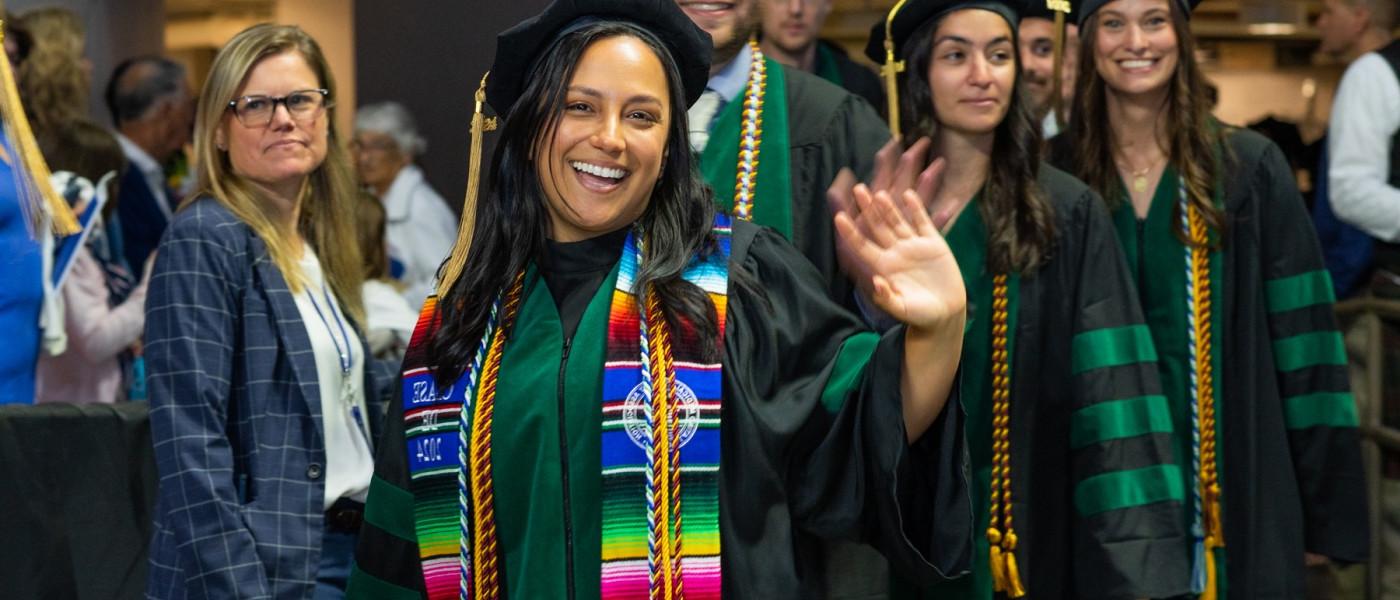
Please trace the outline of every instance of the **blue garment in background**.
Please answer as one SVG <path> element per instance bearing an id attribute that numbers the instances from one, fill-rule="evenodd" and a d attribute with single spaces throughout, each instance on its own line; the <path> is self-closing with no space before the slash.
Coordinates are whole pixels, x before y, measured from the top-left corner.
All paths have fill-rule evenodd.
<path id="1" fill-rule="evenodd" d="M 1332 210 L 1328 190 L 1329 159 L 1326 140 L 1323 140 L 1317 175 L 1314 184 L 1314 203 L 1312 215 L 1327 268 L 1332 278 L 1334 288 L 1339 299 L 1350 297 L 1360 289 L 1372 267 L 1375 240 L 1363 231 L 1339 219 Z"/>
<path id="2" fill-rule="evenodd" d="M 39 320 L 43 301 L 42 274 L 42 257 L 40 244 L 30 236 L 20 204 L 12 165 L 0 160 L 0 282 L 0 331 L 4 331 L 5 341 L 0 346 L 0 404 L 19 403 L 29 404 L 34 402 L 35 371 L 40 344 Z"/>

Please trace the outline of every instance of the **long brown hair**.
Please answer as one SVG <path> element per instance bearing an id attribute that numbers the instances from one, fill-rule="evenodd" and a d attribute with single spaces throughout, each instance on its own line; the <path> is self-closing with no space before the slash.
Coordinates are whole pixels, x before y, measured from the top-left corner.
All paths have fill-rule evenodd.
<path id="1" fill-rule="evenodd" d="M 42 138 L 66 123 L 87 117 L 90 78 L 82 66 L 85 34 L 82 22 L 76 13 L 64 8 L 49 7 L 27 12 L 21 18 L 22 26 L 27 29 L 33 42 L 27 57 L 21 64 L 16 75 L 26 111 L 37 137 Z"/>
<path id="2" fill-rule="evenodd" d="M 1178 40 L 1178 66 L 1171 79 L 1164 110 L 1167 118 L 1167 159 L 1185 181 L 1189 203 L 1199 211 L 1209 228 L 1217 234 L 1215 244 L 1224 240 L 1226 222 L 1225 213 L 1214 204 L 1214 193 L 1229 155 L 1221 126 L 1211 118 L 1205 78 L 1195 60 L 1195 44 L 1186 15 L 1176 0 L 1168 0 L 1171 23 Z M 1114 157 L 1116 143 L 1108 120 L 1107 95 L 1110 91 L 1098 72 L 1095 59 L 1097 31 L 1101 12 L 1088 17 L 1082 28 L 1075 102 L 1067 134 L 1074 145 L 1076 175 L 1101 195 L 1110 209 L 1117 209 L 1126 199 Z M 1174 234 L 1185 244 L 1192 244 L 1180 227 L 1173 227 Z M 1181 219 L 1179 204 L 1173 203 L 1173 224 Z"/>
<path id="3" fill-rule="evenodd" d="M 1048 261 L 1056 238 L 1054 210 L 1037 183 L 1037 169 L 1041 166 L 1042 137 L 1021 84 L 1021 66 L 1018 53 L 1013 52 L 1016 69 L 1016 78 L 1007 114 L 996 128 L 990 163 L 978 208 L 988 230 L 987 266 L 990 273 L 1031 273 Z M 901 59 L 909 66 L 901 76 L 901 128 L 911 140 L 921 136 L 933 137 L 938 128 L 928 76 L 934 34 L 946 15 L 921 25 L 905 46 Z M 1017 44 L 1017 27 L 1010 27 L 1013 45 Z"/>
<path id="4" fill-rule="evenodd" d="M 194 141 L 198 195 L 210 195 L 250 227 L 267 245 L 271 258 L 295 293 L 301 290 L 304 281 L 291 236 L 275 223 L 268 204 L 250 182 L 234 173 L 228 154 L 216 148 L 216 132 L 232 117 L 226 107 L 253 68 L 263 59 L 290 51 L 300 54 L 330 95 L 322 117 L 328 121 L 328 150 L 324 162 L 308 176 L 301 200 L 298 230 L 319 259 L 328 283 L 344 308 L 356 321 L 363 323 L 362 283 L 364 266 L 356 239 L 355 212 L 357 190 L 347 153 L 336 128 L 336 82 L 317 42 L 298 27 L 260 24 L 241 31 L 217 53 L 197 105 Z"/>

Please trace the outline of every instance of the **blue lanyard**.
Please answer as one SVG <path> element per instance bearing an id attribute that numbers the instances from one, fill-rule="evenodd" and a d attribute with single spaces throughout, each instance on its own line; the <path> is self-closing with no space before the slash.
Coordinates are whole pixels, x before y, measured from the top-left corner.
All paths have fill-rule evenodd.
<path id="1" fill-rule="evenodd" d="M 340 332 L 341 338 L 336 338 L 335 330 L 331 328 L 330 322 L 326 319 L 317 302 L 313 293 L 307 293 L 314 309 L 330 336 L 337 351 L 343 376 L 349 376 L 353 363 L 353 348 L 349 339 L 343 320 L 323 281 L 322 286 L 324 298 Z M 345 344 L 342 349 L 342 339 Z"/>
<path id="2" fill-rule="evenodd" d="M 337 351 L 344 380 L 341 385 L 347 384 L 353 364 L 353 346 L 342 318 L 337 306 L 333 301 L 323 279 L 322 284 L 323 296 L 341 334 L 341 338 L 337 339 L 329 321 L 325 317 L 316 301 L 314 293 L 308 292 L 308 296 L 317 314 L 330 336 Z M 358 430 L 367 444 L 372 447 L 369 437 L 368 430 L 359 407 L 350 398 L 346 397 L 342 399 L 350 405 L 350 413 L 356 424 Z M 342 350 L 342 340 L 345 344 Z"/>

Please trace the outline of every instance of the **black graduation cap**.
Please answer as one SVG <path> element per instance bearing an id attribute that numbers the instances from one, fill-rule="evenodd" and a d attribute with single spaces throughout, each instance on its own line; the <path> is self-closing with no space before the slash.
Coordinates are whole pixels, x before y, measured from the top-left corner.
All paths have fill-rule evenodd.
<path id="1" fill-rule="evenodd" d="M 1019 21 L 1023 0 L 907 0 L 894 6 L 885 20 L 878 23 L 873 27 L 866 49 L 866 55 L 877 64 L 886 64 L 886 54 L 884 43 L 888 34 L 893 43 L 894 56 L 898 57 L 905 44 L 917 29 L 925 23 L 955 10 L 970 9 L 982 9 L 994 12 L 1002 16 L 1015 28 Z"/>
<path id="2" fill-rule="evenodd" d="M 666 45 L 678 67 L 686 95 L 684 106 L 690 106 L 703 92 L 709 78 L 712 44 L 710 36 L 691 21 L 673 0 L 555 0 L 539 14 L 522 22 L 498 35 L 495 58 L 486 87 L 486 101 L 500 114 L 506 114 L 524 89 L 524 81 L 541 51 L 560 35 L 588 23 L 602 21 L 624 21 L 633 23 L 651 32 Z"/>
<path id="3" fill-rule="evenodd" d="M 1077 17 L 1079 26 L 1082 26 L 1085 20 L 1091 15 L 1113 0 L 1082 0 L 1082 6 L 1076 7 L 1079 8 Z M 1184 10 L 1188 18 L 1193 10 L 1201 3 L 1201 0 L 1176 0 L 1180 8 Z"/>
<path id="4" fill-rule="evenodd" d="M 1018 25 L 1024 0 L 899 0 L 890 11 L 885 19 L 874 25 L 866 48 L 866 56 L 882 67 L 880 71 L 885 83 L 885 91 L 888 102 L 887 113 L 890 127 L 896 138 L 901 134 L 899 124 L 897 74 L 906 67 L 899 57 L 906 41 L 925 23 L 955 10 L 970 9 L 983 9 L 999 14 L 1008 22 L 1014 32 Z"/>
<path id="5" fill-rule="evenodd" d="M 691 21 L 672 0 L 554 0 L 543 12 L 499 34 L 494 62 L 475 93 L 475 108 L 471 120 L 468 183 L 456 242 L 439 278 L 437 294 L 444 297 L 464 268 L 473 238 L 480 179 L 480 160 L 484 133 L 496 129 L 498 119 L 485 117 L 482 104 L 489 104 L 500 115 L 507 115 L 524 89 L 524 82 L 541 51 L 559 36 L 596 22 L 623 21 L 632 23 L 654 34 L 668 49 L 677 65 L 685 95 L 685 107 L 692 105 L 703 92 L 708 81 L 712 50 L 712 38 Z"/>

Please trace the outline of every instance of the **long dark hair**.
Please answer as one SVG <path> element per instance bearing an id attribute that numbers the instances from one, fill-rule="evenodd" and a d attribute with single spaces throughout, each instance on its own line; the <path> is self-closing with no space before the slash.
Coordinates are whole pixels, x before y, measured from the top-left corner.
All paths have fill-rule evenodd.
<path id="1" fill-rule="evenodd" d="M 1216 244 L 1224 240 L 1226 215 L 1214 204 L 1214 190 L 1224 170 L 1224 162 L 1231 158 L 1223 137 L 1223 128 L 1212 121 L 1205 78 L 1195 60 L 1195 44 L 1186 15 L 1176 0 L 1168 1 L 1172 27 L 1178 39 L 1178 65 L 1171 79 L 1164 110 L 1167 120 L 1167 160 L 1179 172 L 1187 187 L 1188 202 L 1198 210 L 1211 230 L 1217 233 Z M 1069 139 L 1073 140 L 1077 176 L 1100 194 L 1111 210 L 1126 201 L 1114 157 L 1115 140 L 1108 119 L 1107 86 L 1097 69 L 1094 42 L 1102 12 L 1088 17 L 1081 31 L 1081 46 L 1074 107 L 1068 129 Z M 1175 236 L 1184 243 L 1191 245 L 1191 241 L 1179 227 L 1172 227 Z M 1172 224 L 1180 221 L 1180 204 L 1172 203 Z"/>
<path id="2" fill-rule="evenodd" d="M 1007 114 L 995 130 L 992 154 L 979 208 L 988 230 L 987 266 L 990 273 L 1016 272 L 1026 274 L 1034 271 L 1048 260 L 1056 238 L 1054 211 L 1036 179 L 1041 160 L 1042 136 L 1021 85 L 1021 66 L 1018 53 L 1013 52 L 1016 69 L 1016 80 Z M 934 136 L 938 128 L 928 76 L 934 35 L 947 14 L 920 26 L 905 47 L 902 58 L 908 66 L 901 77 L 901 129 L 911 136 Z M 1015 47 L 1017 27 L 1009 27 Z"/>
<path id="3" fill-rule="evenodd" d="M 635 292 L 654 285 L 674 335 L 712 341 L 718 335 L 717 310 L 703 290 L 681 278 L 683 271 L 698 254 L 702 259 L 719 250 L 711 230 L 715 211 L 710 192 L 695 169 L 687 135 L 685 96 L 676 62 L 656 35 L 628 22 L 605 21 L 587 25 L 558 37 L 540 52 L 519 99 L 504 118 L 485 197 L 477 209 L 475 231 L 464 270 L 438 305 L 440 325 L 428 349 L 428 361 L 440 386 L 458 379 L 469 364 L 482 336 L 495 298 L 528 263 L 544 255 L 550 224 L 545 197 L 532 156 L 547 152 L 565 104 L 567 89 L 583 53 L 594 42 L 618 36 L 634 37 L 649 46 L 660 60 L 665 71 L 671 106 L 664 163 L 648 206 L 637 222 L 646 240 L 641 268 L 635 279 Z M 706 348 L 717 357 L 719 347 Z"/>

